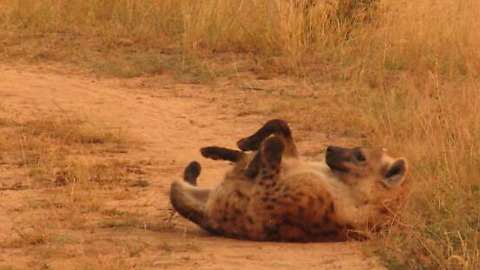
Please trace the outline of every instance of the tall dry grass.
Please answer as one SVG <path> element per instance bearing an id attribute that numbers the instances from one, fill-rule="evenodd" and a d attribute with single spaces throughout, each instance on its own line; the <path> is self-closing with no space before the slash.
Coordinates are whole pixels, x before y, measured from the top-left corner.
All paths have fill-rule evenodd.
<path id="1" fill-rule="evenodd" d="M 382 143 L 405 153 L 411 164 L 410 180 L 413 188 L 410 202 L 399 223 L 380 239 L 384 257 L 392 269 L 480 269 L 480 208 L 478 198 L 480 194 L 480 85 L 478 76 L 480 65 L 480 2 L 475 0 L 414 1 L 358 0 L 329 1 L 275 0 L 166 0 L 162 1 L 144 0 L 5 0 L 0 3 L 0 54 L 3 59 L 33 58 L 46 55 L 48 59 L 63 60 L 81 52 L 100 50 L 107 53 L 95 57 L 120 57 L 132 70 L 144 69 L 147 73 L 170 68 L 159 55 L 170 54 L 181 56 L 170 60 L 183 64 L 181 71 L 186 73 L 185 60 L 192 56 L 204 60 L 219 53 L 235 53 L 253 59 L 254 65 L 275 74 L 287 74 L 306 77 L 314 84 L 328 82 L 339 86 L 331 102 L 318 108 L 313 101 L 305 100 L 290 106 L 306 106 L 310 116 L 305 118 L 319 130 L 335 130 L 361 137 L 366 144 Z M 335 119 L 325 118 L 325 110 L 335 115 Z M 196 70 L 210 68 L 209 64 L 197 66 Z"/>

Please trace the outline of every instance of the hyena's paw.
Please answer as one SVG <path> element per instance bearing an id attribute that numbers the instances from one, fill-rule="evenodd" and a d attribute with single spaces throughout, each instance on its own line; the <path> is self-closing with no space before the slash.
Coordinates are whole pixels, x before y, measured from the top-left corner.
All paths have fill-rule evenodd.
<path id="1" fill-rule="evenodd" d="M 201 170 L 201 166 L 199 162 L 193 161 L 185 168 L 184 173 L 184 178 L 183 176 L 184 181 L 185 181 L 194 186 L 197 186 L 197 179 L 200 174 Z"/>
<path id="2" fill-rule="evenodd" d="M 273 119 L 264 124 L 257 132 L 250 136 L 237 141 L 237 146 L 243 151 L 254 151 L 259 150 L 262 141 L 269 137 L 271 135 L 280 135 L 287 139 L 291 139 L 292 135 L 291 131 L 288 125 L 284 120 L 278 119 Z"/>
<path id="3" fill-rule="evenodd" d="M 269 165 L 270 168 L 275 167 L 279 167 L 281 164 L 282 159 L 282 155 L 285 149 L 285 145 L 283 141 L 283 140 L 276 136 L 274 136 L 267 139 L 262 143 L 261 152 L 262 159 L 262 163 L 265 163 L 265 165 Z"/>
<path id="4" fill-rule="evenodd" d="M 209 146 L 211 147 L 205 147 L 200 150 L 203 157 L 215 160 L 224 160 L 233 162 L 237 162 L 238 161 L 244 157 L 245 153 L 239 151 L 221 147 L 213 146 Z"/>
<path id="5" fill-rule="evenodd" d="M 249 136 L 251 137 L 244 138 L 237 141 L 237 145 L 240 150 L 245 151 L 254 151 L 258 150 L 261 143 L 264 138 L 255 137 Z"/>

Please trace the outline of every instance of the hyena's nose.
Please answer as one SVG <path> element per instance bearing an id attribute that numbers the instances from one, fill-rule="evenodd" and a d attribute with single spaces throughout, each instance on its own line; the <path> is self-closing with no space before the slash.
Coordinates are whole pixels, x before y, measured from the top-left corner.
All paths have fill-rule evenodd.
<path id="1" fill-rule="evenodd" d="M 331 154 L 341 152 L 345 150 L 344 148 L 336 146 L 328 146 L 326 150 L 328 154 Z"/>
<path id="2" fill-rule="evenodd" d="M 337 147 L 334 146 L 328 146 L 326 151 L 328 152 L 326 153 L 334 153 L 335 152 L 335 148 Z"/>

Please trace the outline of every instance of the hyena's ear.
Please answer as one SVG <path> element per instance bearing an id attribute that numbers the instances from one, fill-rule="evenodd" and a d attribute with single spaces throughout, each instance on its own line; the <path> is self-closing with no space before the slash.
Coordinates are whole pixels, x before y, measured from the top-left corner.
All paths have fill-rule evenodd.
<path id="1" fill-rule="evenodd" d="M 400 158 L 389 164 L 389 165 L 383 175 L 382 180 L 385 186 L 389 188 L 396 188 L 400 186 L 404 181 L 406 176 L 407 170 L 407 164 L 406 159 L 402 158 Z"/>

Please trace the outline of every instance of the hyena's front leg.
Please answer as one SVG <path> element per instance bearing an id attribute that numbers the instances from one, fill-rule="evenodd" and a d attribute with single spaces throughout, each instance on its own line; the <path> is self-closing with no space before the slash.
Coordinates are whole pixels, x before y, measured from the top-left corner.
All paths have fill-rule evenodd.
<path id="1" fill-rule="evenodd" d="M 246 153 L 236 150 L 221 147 L 213 146 L 201 148 L 201 154 L 206 158 L 217 160 L 224 160 L 229 161 L 235 163 L 235 165 L 247 178 L 252 179 L 256 177 L 260 169 L 261 161 L 260 156 L 260 152 L 257 152 L 252 160 L 248 163 L 248 158 Z"/>
<path id="2" fill-rule="evenodd" d="M 296 148 L 295 144 L 293 140 L 292 133 L 288 125 L 285 121 L 279 119 L 275 119 L 269 121 L 260 128 L 257 132 L 250 136 L 242 139 L 237 142 L 238 147 L 243 151 L 252 151 L 258 150 L 263 141 L 270 136 L 274 135 L 283 140 L 285 149 L 284 154 L 289 157 L 298 158 L 298 152 Z"/>
<path id="3" fill-rule="evenodd" d="M 245 158 L 246 154 L 244 152 L 221 147 L 213 146 L 209 146 L 211 147 L 205 147 L 200 150 L 203 157 L 215 160 L 224 160 L 234 162 L 238 162 Z"/>

